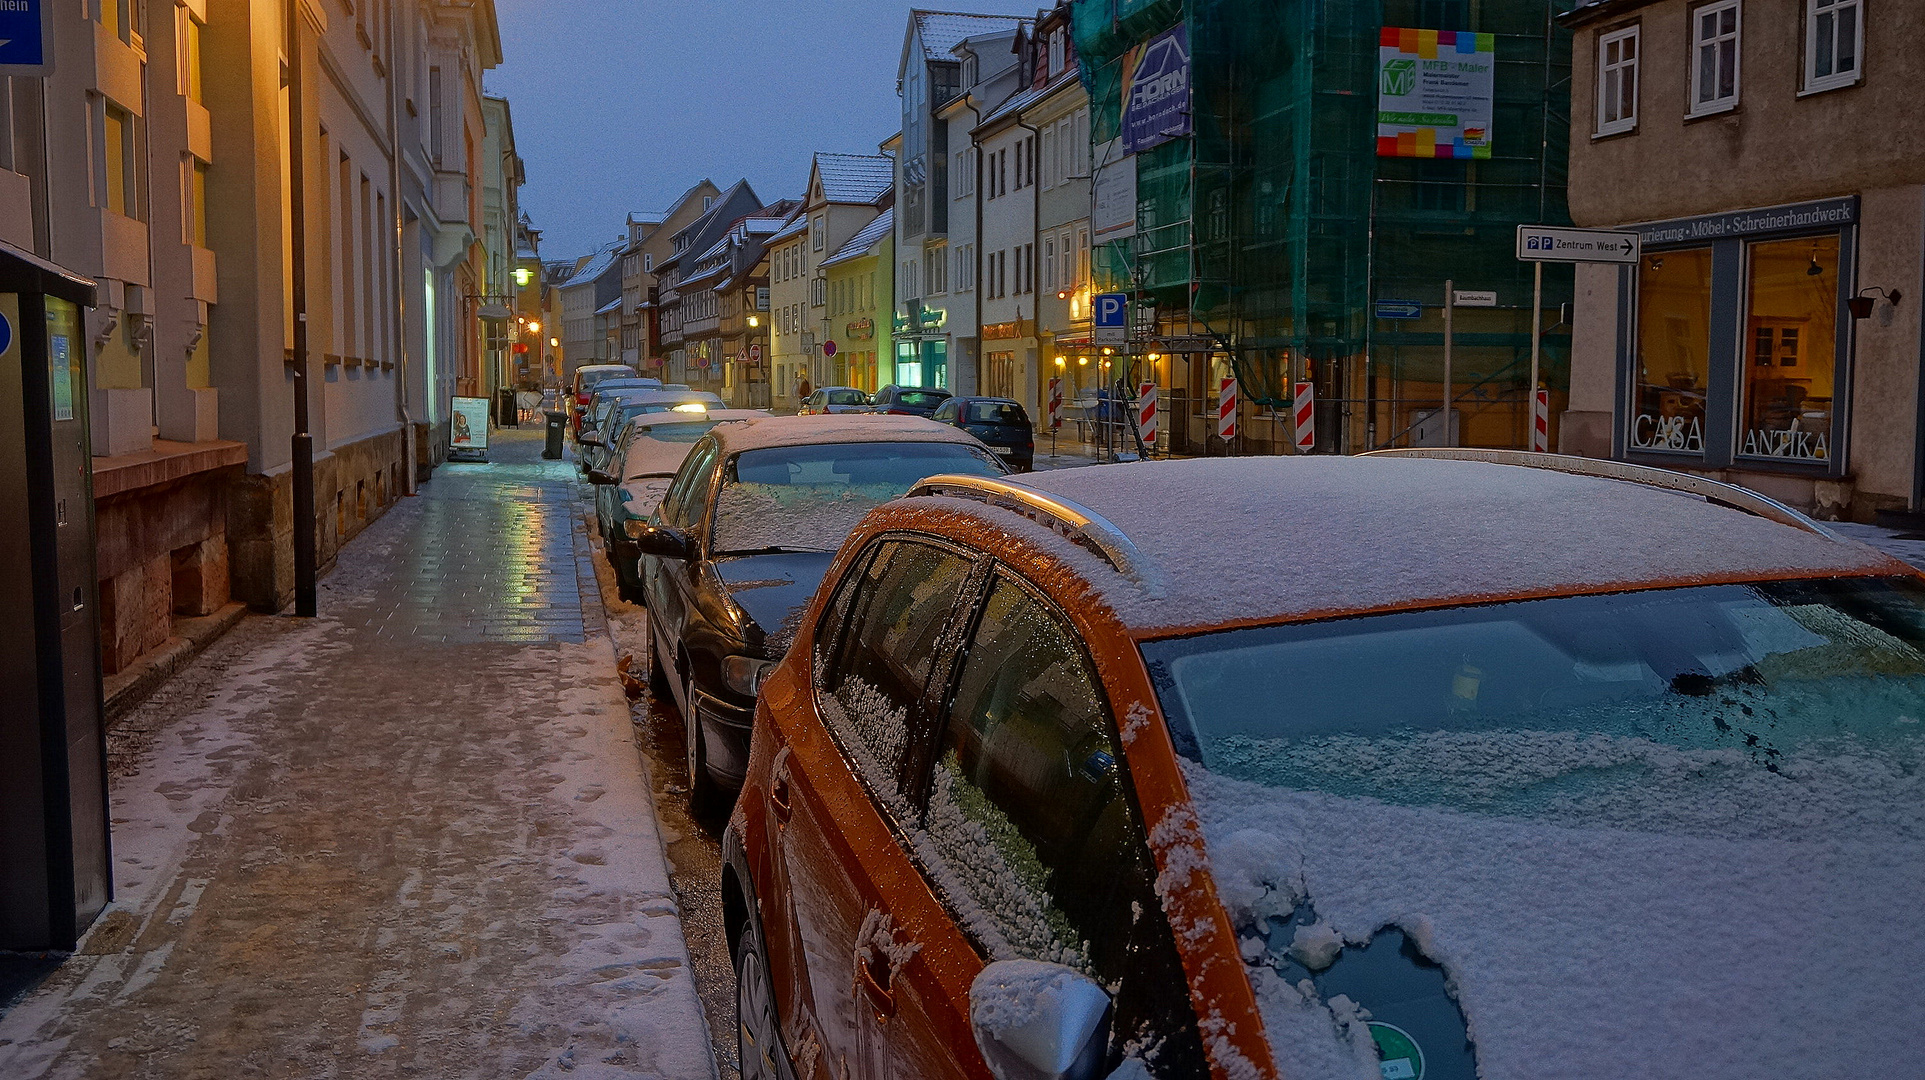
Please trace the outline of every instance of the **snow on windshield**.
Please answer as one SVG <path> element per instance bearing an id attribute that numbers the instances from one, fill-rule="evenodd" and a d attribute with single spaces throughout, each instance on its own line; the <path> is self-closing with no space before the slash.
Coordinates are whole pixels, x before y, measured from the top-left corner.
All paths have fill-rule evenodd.
<path id="1" fill-rule="evenodd" d="M 834 551 L 869 511 L 906 493 L 916 483 L 931 475 L 954 472 L 976 475 L 999 475 L 1002 469 L 975 446 L 945 442 L 864 442 L 774 447 L 743 452 L 735 457 L 719 494 L 714 515 L 713 551 L 754 551 L 774 547 Z"/>
<path id="2" fill-rule="evenodd" d="M 1196 739 L 1183 764 L 1220 895 L 1238 931 L 1282 1074 L 1302 1078 L 1379 1076 L 1369 1062 L 1418 1041 L 1384 1019 L 1404 1006 L 1396 979 L 1434 976 L 1485 1080 L 1600 1076 L 1711 1079 L 1863 1077 L 1869 1062 L 1925 1059 L 1925 928 L 1915 910 L 1925 883 L 1925 629 L 1912 585 L 1840 582 L 1759 586 L 1750 604 L 1732 598 L 1738 586 L 1678 590 L 1634 607 L 1624 623 L 1669 630 L 1630 655 L 1596 607 L 1543 601 L 1463 612 L 1450 634 L 1449 666 L 1431 672 L 1405 615 L 1323 624 L 1334 651 L 1293 658 L 1272 639 L 1212 676 L 1225 685 L 1256 679 L 1275 705 L 1179 688 L 1201 674 L 1145 648 L 1175 681 L 1162 683 L 1178 743 Z M 1376 667 L 1378 678 L 1334 697 L 1310 674 L 1347 652 Z M 1531 626 L 1569 651 L 1554 673 L 1514 635 L 1479 638 L 1477 613 L 1494 625 Z M 1430 1041 L 1434 1076 L 1457 1046 Z M 1389 951 L 1369 949 L 1378 937 L 1402 943 Z"/>

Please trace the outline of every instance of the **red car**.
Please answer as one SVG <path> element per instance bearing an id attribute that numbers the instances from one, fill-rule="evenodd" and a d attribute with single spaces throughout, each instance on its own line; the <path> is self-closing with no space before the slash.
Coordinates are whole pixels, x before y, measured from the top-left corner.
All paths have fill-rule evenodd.
<path id="1" fill-rule="evenodd" d="M 724 919 L 736 960 L 742 1073 L 751 1077 L 1522 1080 L 1550 1077 L 1850 1077 L 1925 1058 L 1925 924 L 1916 917 L 1925 846 L 1925 583 L 1915 571 L 1756 494 L 1696 477 L 1580 458 L 1444 450 L 1396 456 L 1215 459 L 1085 468 L 1013 478 L 935 477 L 870 513 L 842 547 L 760 695 L 746 780 L 724 839 Z"/>
<path id="2" fill-rule="evenodd" d="M 586 365 L 575 370 L 571 395 L 570 418 L 570 434 L 579 435 L 582 415 L 588 406 L 595 386 L 605 380 L 620 377 L 637 377 L 638 373 L 632 366 L 620 364 L 604 364 L 600 365 Z"/>

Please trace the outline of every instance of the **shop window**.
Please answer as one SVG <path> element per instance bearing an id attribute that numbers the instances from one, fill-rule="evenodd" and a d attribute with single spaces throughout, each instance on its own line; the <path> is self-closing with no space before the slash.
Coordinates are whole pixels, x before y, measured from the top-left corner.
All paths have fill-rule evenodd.
<path id="1" fill-rule="evenodd" d="M 1596 134 L 1602 136 L 1620 133 L 1634 129 L 1637 123 L 1639 54 L 1639 27 L 1634 26 L 1600 37 L 1598 61 L 1598 92 Z"/>
<path id="2" fill-rule="evenodd" d="M 1806 49 L 1805 90 L 1811 92 L 1857 83 L 1861 75 L 1862 0 L 1806 0 Z"/>
<path id="3" fill-rule="evenodd" d="M 1703 454 L 1705 408 L 1709 382 L 1709 359 L 1712 253 L 1708 247 L 1648 254 L 1639 267 L 1637 363 L 1629 445 L 1634 449 Z"/>
<path id="4" fill-rule="evenodd" d="M 1832 235 L 1823 237 L 1750 244 L 1740 455 L 1813 462 L 1830 460 L 1839 286 L 1839 238 Z"/>
<path id="5" fill-rule="evenodd" d="M 1691 115 L 1723 111 L 1736 106 L 1739 91 L 1741 0 L 1727 0 L 1696 9 L 1692 14 L 1692 36 L 1693 54 Z"/>

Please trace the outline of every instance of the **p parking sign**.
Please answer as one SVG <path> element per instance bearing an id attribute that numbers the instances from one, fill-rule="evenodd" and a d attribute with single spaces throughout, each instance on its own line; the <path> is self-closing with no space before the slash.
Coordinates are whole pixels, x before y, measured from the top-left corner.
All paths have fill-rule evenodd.
<path id="1" fill-rule="evenodd" d="M 1126 293 L 1104 293 L 1092 297 L 1092 320 L 1094 341 L 1099 344 L 1126 344 L 1128 331 L 1128 298 Z"/>
<path id="2" fill-rule="evenodd" d="M 52 14 L 53 0 L 0 0 L 0 75 L 43 77 L 52 74 L 54 51 L 52 47 L 53 21 Z"/>

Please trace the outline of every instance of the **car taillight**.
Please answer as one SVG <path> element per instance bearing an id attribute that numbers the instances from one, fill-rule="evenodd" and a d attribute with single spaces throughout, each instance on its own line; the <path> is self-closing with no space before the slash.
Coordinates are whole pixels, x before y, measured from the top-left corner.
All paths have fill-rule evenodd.
<path id="1" fill-rule="evenodd" d="M 910 410 L 892 407 L 885 410 L 885 413 L 889 415 L 899 415 L 912 416 L 917 414 Z"/>

